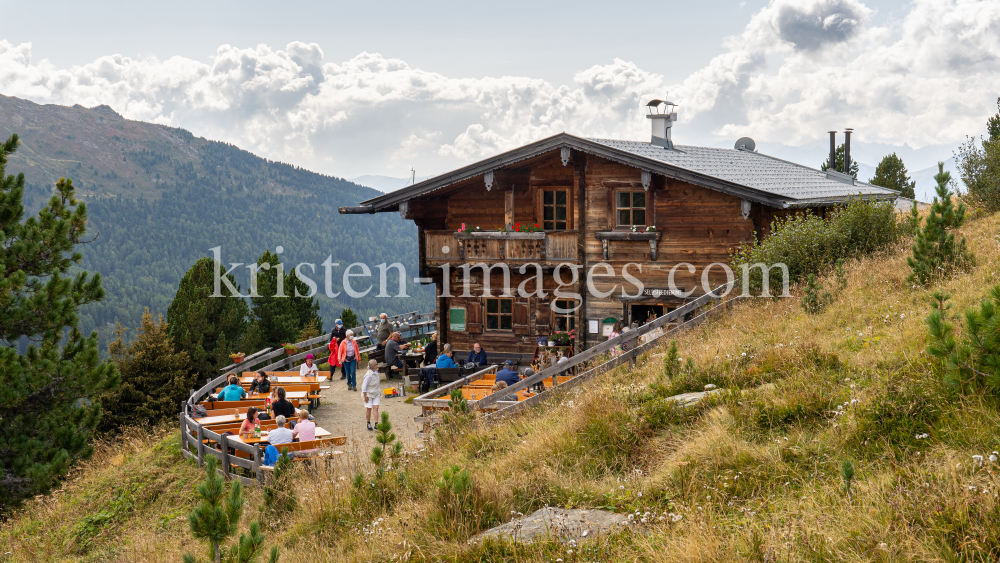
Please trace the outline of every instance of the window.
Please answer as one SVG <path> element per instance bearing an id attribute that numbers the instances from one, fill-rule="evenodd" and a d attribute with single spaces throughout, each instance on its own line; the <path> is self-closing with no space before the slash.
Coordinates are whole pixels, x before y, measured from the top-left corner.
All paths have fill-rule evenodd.
<path id="1" fill-rule="evenodd" d="M 623 191 L 617 193 L 617 203 L 616 207 L 617 215 L 617 225 L 626 227 L 635 226 L 646 226 L 646 193 L 642 191 Z"/>
<path id="2" fill-rule="evenodd" d="M 572 311 L 576 309 L 577 305 L 574 300 L 556 300 L 554 312 L 555 318 L 555 331 L 566 332 L 575 329 L 575 315 Z"/>
<path id="3" fill-rule="evenodd" d="M 568 217 L 567 190 L 543 190 L 542 195 L 542 207 L 543 229 L 548 230 L 567 230 Z"/>
<path id="4" fill-rule="evenodd" d="M 513 311 L 513 299 L 505 298 L 486 298 L 486 328 L 489 330 L 513 330 L 513 321 L 512 317 Z"/>

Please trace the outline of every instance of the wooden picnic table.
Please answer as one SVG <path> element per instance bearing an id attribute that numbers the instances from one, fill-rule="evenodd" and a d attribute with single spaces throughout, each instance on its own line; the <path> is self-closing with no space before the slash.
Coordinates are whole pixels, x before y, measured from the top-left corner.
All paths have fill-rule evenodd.
<path id="1" fill-rule="evenodd" d="M 286 400 L 296 399 L 303 400 L 307 399 L 308 391 L 286 391 L 285 396 Z M 248 394 L 244 400 L 264 400 L 270 396 L 270 393 L 260 394 L 262 393 L 255 393 L 251 394 Z"/>
<path id="2" fill-rule="evenodd" d="M 232 441 L 237 441 L 246 444 L 261 444 L 268 443 L 268 437 L 269 431 L 263 431 L 260 439 L 254 437 L 248 438 L 241 438 L 238 433 L 227 437 Z M 318 426 L 315 430 L 315 435 L 317 439 L 328 437 L 332 435 L 332 433 Z"/>
<path id="3" fill-rule="evenodd" d="M 194 421 L 203 426 L 224 423 L 237 422 L 245 419 L 245 415 L 228 414 L 228 415 L 211 416 L 200 418 L 195 418 Z"/>
<path id="4" fill-rule="evenodd" d="M 272 384 L 279 383 L 321 383 L 327 381 L 328 377 L 326 376 L 313 377 L 291 376 L 277 376 L 269 378 Z M 254 380 L 254 376 L 242 376 L 240 380 L 243 383 L 252 383 Z"/>

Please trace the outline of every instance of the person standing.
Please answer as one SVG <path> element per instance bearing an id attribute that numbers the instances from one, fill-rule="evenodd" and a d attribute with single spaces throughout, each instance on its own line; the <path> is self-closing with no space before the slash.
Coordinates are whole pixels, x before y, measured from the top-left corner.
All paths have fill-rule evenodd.
<path id="1" fill-rule="evenodd" d="M 352 330 L 347 330 L 344 341 L 339 345 L 339 359 L 341 364 L 344 368 L 347 375 L 347 384 L 348 390 L 357 391 L 356 380 L 356 369 L 357 363 L 360 358 L 360 351 L 357 342 L 354 338 L 354 334 Z"/>
<path id="2" fill-rule="evenodd" d="M 621 335 L 622 331 L 622 327 L 621 322 L 615 322 L 611 331 L 608 336 L 608 340 L 611 340 Z M 612 356 L 617 356 L 621 355 L 622 351 L 621 346 L 617 346 L 611 349 Z"/>
<path id="3" fill-rule="evenodd" d="M 438 355 L 437 334 L 436 332 L 431 335 L 431 339 L 425 348 L 424 353 L 423 362 L 424 366 L 431 366 L 435 365 Z"/>
<path id="4" fill-rule="evenodd" d="M 367 430 L 372 431 L 373 427 L 371 422 L 373 411 L 377 425 L 378 421 L 378 412 L 382 393 L 378 371 L 378 362 L 374 359 L 369 361 L 368 370 L 365 375 L 362 385 L 362 390 L 366 412 Z"/>
<path id="5" fill-rule="evenodd" d="M 392 332 L 392 326 L 389 322 L 386 313 L 380 313 L 380 321 L 376 328 L 375 337 L 375 345 L 377 351 L 383 349 Z"/>
<path id="6" fill-rule="evenodd" d="M 346 337 L 346 330 L 341 319 L 336 319 L 334 328 L 331 332 L 331 338 L 328 347 L 331 353 L 328 362 L 331 367 L 331 374 L 330 378 L 332 382 L 337 367 L 341 367 L 341 380 L 346 380 L 346 372 L 340 363 L 339 358 L 339 345 Z"/>

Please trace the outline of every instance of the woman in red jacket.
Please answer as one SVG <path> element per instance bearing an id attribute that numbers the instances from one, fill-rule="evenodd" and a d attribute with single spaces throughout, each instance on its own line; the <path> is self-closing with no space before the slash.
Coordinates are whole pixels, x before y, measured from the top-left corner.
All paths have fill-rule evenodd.
<path id="1" fill-rule="evenodd" d="M 354 338 L 354 332 L 347 329 L 345 338 L 339 347 L 338 359 L 347 375 L 347 380 L 348 390 L 357 391 L 356 384 L 356 370 L 357 364 L 360 358 L 360 351 L 357 342 Z"/>

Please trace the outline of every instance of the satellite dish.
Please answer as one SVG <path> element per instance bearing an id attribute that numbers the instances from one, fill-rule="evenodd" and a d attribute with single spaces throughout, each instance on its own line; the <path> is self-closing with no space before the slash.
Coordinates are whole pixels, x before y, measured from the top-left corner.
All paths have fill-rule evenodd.
<path id="1" fill-rule="evenodd" d="M 741 150 L 753 152 L 756 146 L 754 140 L 748 137 L 741 137 L 736 143 L 734 148 L 737 150 Z"/>

